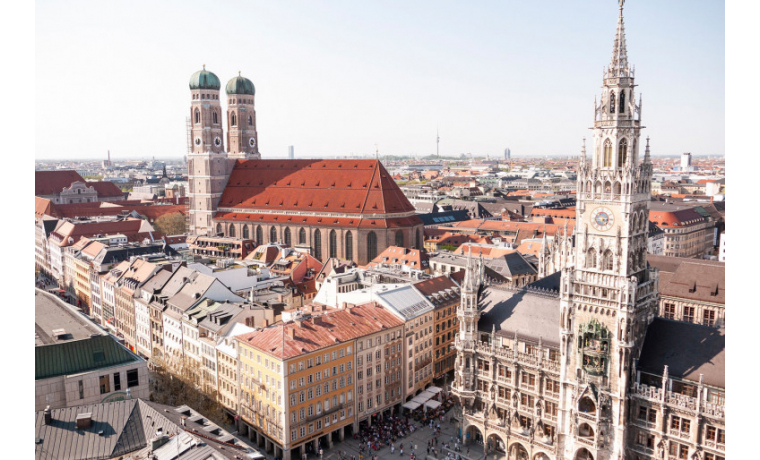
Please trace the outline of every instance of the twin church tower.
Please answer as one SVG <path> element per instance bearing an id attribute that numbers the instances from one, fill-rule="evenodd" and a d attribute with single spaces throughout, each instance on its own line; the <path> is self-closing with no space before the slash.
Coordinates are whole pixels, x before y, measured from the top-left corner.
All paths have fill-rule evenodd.
<path id="1" fill-rule="evenodd" d="M 213 226 L 213 216 L 236 159 L 260 159 L 256 127 L 255 98 L 255 87 L 250 80 L 239 75 L 228 82 L 225 89 L 228 108 L 226 114 L 227 130 L 225 150 L 225 139 L 222 121 L 222 110 L 220 102 L 220 79 L 213 73 L 206 70 L 204 65 L 203 69 L 196 72 L 190 77 L 191 103 L 190 113 L 192 150 L 188 157 L 189 199 L 189 234 L 211 235 Z"/>

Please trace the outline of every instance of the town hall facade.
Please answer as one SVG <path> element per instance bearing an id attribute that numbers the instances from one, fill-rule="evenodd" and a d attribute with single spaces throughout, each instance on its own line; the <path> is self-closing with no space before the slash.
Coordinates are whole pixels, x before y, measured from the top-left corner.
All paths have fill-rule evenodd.
<path id="1" fill-rule="evenodd" d="M 636 99 L 633 69 L 628 65 L 621 0 L 611 63 L 604 71 L 601 102 L 595 103 L 593 153 L 589 162 L 584 147 L 578 170 L 575 234 L 554 245 L 566 252 L 560 270 L 518 291 L 494 285 L 484 287 L 479 265 L 470 261 L 463 285 L 453 391 L 461 405 L 460 420 L 464 441 L 482 443 L 486 452 L 501 451 L 510 459 L 539 460 L 558 459 L 579 460 L 664 459 L 717 460 L 725 456 L 725 334 L 704 326 L 657 318 L 658 271 L 647 264 L 648 205 L 651 193 L 652 168 L 648 138 L 640 162 L 641 98 Z M 689 352 L 671 352 L 680 339 Z"/>

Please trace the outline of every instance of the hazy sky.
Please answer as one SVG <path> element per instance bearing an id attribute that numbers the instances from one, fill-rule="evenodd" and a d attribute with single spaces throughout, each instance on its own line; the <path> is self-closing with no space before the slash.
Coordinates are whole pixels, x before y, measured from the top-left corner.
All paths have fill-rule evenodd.
<path id="1" fill-rule="evenodd" d="M 260 151 L 265 158 L 284 157 L 290 144 L 295 146 L 296 157 L 335 156 L 373 153 L 377 142 L 381 154 L 434 154 L 437 127 L 440 131 L 442 155 L 501 155 L 508 146 L 514 155 L 578 154 L 582 136 L 590 137 L 594 97 L 600 95 L 603 69 L 610 61 L 617 16 L 617 0 L 550 1 L 317 1 L 130 1 L 36 1 L 36 159 L 105 158 L 108 149 L 114 158 L 182 157 L 187 151 L 185 120 L 190 111 L 189 76 L 204 64 L 225 83 L 239 71 L 254 82 Z M 714 0 L 629 0 L 624 11 L 629 62 L 636 66 L 636 82 L 643 97 L 644 136 L 650 136 L 653 154 L 724 154 L 725 133 L 725 2 Z"/>

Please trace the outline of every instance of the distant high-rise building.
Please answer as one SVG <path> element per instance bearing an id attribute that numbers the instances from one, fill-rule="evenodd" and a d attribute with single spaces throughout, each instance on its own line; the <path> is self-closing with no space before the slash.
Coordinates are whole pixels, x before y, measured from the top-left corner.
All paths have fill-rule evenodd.
<path id="1" fill-rule="evenodd" d="M 506 148 L 504 152 L 504 156 L 507 161 L 511 160 L 511 152 L 509 148 Z"/>
<path id="2" fill-rule="evenodd" d="M 294 159 L 294 146 L 289 146 L 288 151 L 288 159 Z"/>
<path id="3" fill-rule="evenodd" d="M 688 153 L 683 153 L 681 157 L 681 170 L 684 171 L 689 171 L 691 168 L 692 164 L 692 160 L 691 153 L 686 152 Z"/>

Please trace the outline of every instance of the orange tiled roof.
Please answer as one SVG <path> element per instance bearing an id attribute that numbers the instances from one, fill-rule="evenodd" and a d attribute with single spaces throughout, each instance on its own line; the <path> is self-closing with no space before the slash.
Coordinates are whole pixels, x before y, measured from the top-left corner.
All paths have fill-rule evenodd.
<path id="1" fill-rule="evenodd" d="M 97 193 L 99 199 L 106 197 L 123 197 L 124 193 L 117 185 L 112 182 L 108 181 L 86 181 L 85 184 L 90 187 L 93 187 Z"/>
<path id="2" fill-rule="evenodd" d="M 418 249 L 411 249 L 395 246 L 389 246 L 367 265 L 367 268 L 375 268 L 384 263 L 389 264 L 399 264 L 411 267 L 417 269 L 424 269 L 428 268 L 428 264 L 429 258 L 426 252 Z"/>
<path id="3" fill-rule="evenodd" d="M 704 217 L 697 212 L 692 208 L 683 209 L 681 210 L 669 211 L 649 210 L 649 220 L 656 225 L 660 227 L 667 227 L 686 226 L 691 224 L 700 223 L 705 221 Z"/>
<path id="4" fill-rule="evenodd" d="M 318 212 L 331 212 L 355 214 L 377 214 L 414 212 L 415 210 L 379 161 L 375 160 L 237 160 L 219 203 L 219 208 L 232 208 L 242 210 L 272 210 Z"/>
<path id="5" fill-rule="evenodd" d="M 282 359 L 287 359 L 318 350 L 386 329 L 403 325 L 403 321 L 386 309 L 375 304 L 367 304 L 344 310 L 331 311 L 326 313 L 299 321 L 293 321 L 286 323 L 280 323 L 262 330 L 234 337 L 239 341 L 270 355 Z"/>

